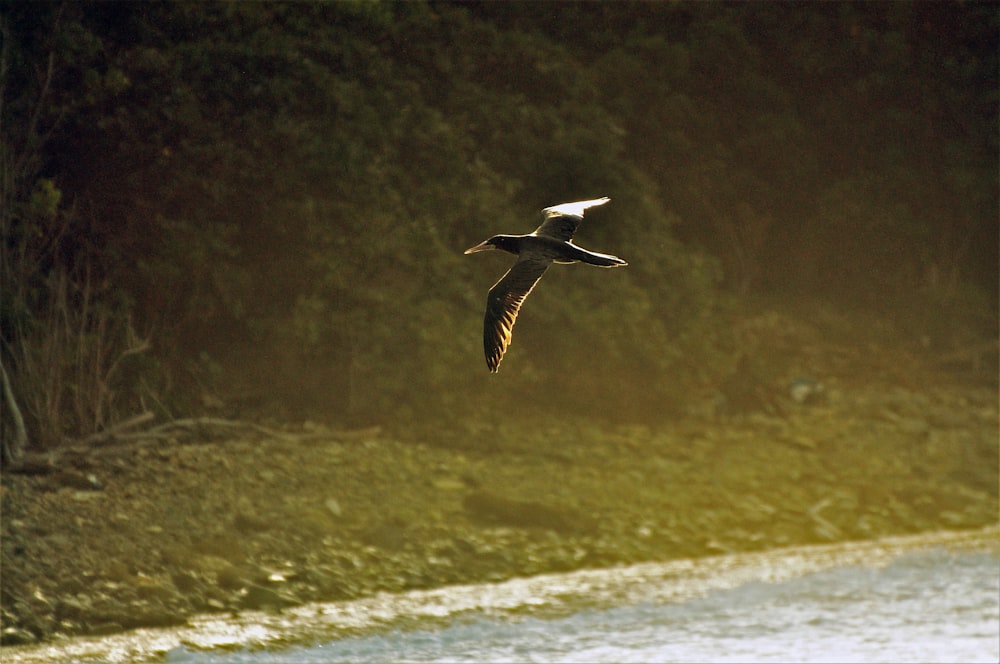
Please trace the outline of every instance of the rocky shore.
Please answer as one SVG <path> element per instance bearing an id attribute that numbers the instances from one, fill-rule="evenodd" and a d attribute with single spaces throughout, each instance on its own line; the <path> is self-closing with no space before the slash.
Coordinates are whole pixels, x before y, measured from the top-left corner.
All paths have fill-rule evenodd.
<path id="1" fill-rule="evenodd" d="M 288 437 L 207 435 L 142 444 L 118 443 L 60 455 L 58 466 L 34 473 L 5 471 L 2 478 L 2 643 L 32 643 L 77 634 L 108 634 L 137 627 L 181 624 L 197 613 L 280 609 L 307 602 L 364 597 L 378 592 L 497 580 L 540 573 L 769 548 L 782 545 L 862 539 L 928 530 L 978 528 L 998 521 L 998 420 L 996 387 L 925 374 L 918 380 L 826 378 L 822 398 L 802 399 L 794 390 L 740 413 L 723 412 L 709 394 L 704 411 L 651 426 L 544 419 L 507 425 L 444 427 L 436 440 L 377 428 L 344 433 L 309 424 L 286 428 Z"/>

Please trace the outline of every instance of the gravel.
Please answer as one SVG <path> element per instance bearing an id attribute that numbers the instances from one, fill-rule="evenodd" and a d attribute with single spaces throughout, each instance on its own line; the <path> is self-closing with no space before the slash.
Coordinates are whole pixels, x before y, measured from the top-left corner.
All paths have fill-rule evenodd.
<path id="1" fill-rule="evenodd" d="M 828 541 L 855 540 L 935 529 L 967 529 L 997 523 L 998 414 L 996 388 L 933 379 L 908 387 L 887 380 L 846 384 L 827 376 L 821 398 L 802 401 L 782 394 L 767 402 L 780 406 L 734 414 L 694 413 L 655 425 L 543 419 L 443 430 L 439 440 L 414 440 L 413 434 L 376 432 L 346 440 L 311 424 L 309 439 L 162 441 L 153 445 L 114 445 L 62 458 L 56 470 L 2 475 L 2 581 L 0 635 L 4 644 L 31 643 L 77 634 L 109 634 L 136 627 L 176 625 L 199 613 L 277 610 L 307 602 L 366 597 L 379 592 L 498 580 L 535 574 Z"/>

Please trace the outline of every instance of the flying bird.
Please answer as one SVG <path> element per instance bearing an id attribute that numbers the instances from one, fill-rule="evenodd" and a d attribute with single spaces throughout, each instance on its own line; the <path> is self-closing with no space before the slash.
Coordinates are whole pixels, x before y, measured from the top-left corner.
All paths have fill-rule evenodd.
<path id="1" fill-rule="evenodd" d="M 464 252 L 466 254 L 497 249 L 517 255 L 518 259 L 510 269 L 488 292 L 484 322 L 484 348 L 487 366 L 495 374 L 512 337 L 512 332 L 520 307 L 552 262 L 565 264 L 579 262 L 602 267 L 615 267 L 627 265 L 626 261 L 612 255 L 592 252 L 573 244 L 572 239 L 587 209 L 606 204 L 611 199 L 603 198 L 562 204 L 543 209 L 544 221 L 534 232 L 524 235 L 496 235 Z"/>

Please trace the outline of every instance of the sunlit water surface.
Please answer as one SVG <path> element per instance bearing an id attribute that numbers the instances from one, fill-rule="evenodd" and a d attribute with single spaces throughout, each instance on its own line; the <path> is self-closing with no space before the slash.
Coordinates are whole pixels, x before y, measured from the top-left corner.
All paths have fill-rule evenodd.
<path id="1" fill-rule="evenodd" d="M 701 597 L 679 601 L 648 601 L 614 608 L 586 609 L 557 618 L 463 614 L 450 624 L 429 629 L 397 629 L 373 635 L 344 638 L 308 647 L 281 651 L 194 651 L 181 646 L 166 653 L 170 664 L 313 662 L 679 662 L 690 661 L 713 662 L 1000 662 L 1000 557 L 994 552 L 960 552 L 932 549 L 906 554 L 883 567 L 852 565 L 776 581 L 750 580 L 730 588 L 712 590 Z"/>

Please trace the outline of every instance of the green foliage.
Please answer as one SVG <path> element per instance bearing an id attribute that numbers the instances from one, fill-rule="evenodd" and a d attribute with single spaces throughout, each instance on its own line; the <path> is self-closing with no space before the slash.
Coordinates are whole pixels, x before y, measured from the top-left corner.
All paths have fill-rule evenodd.
<path id="1" fill-rule="evenodd" d="M 128 321 L 156 340 L 144 382 L 164 386 L 157 400 L 168 410 L 191 407 L 207 393 L 289 405 L 286 414 L 363 419 L 552 408 L 626 418 L 663 413 L 718 372 L 720 282 L 739 294 L 768 289 L 852 298 L 861 292 L 905 299 L 922 289 L 964 299 L 971 290 L 995 289 L 996 135 L 996 15 L 976 2 L 944 11 L 936 4 L 498 3 L 395 3 L 376 1 L 324 3 L 0 3 L 4 42 L 2 147 L 4 276 L 20 283 L 3 297 L 5 353 L 24 341 L 7 321 L 47 321 L 53 274 L 98 288 L 101 310 L 123 330 Z M 580 244 L 624 256 L 627 270 L 554 269 L 527 306 L 500 376 L 486 377 L 480 347 L 485 291 L 510 265 L 507 259 L 461 256 L 461 250 L 497 232 L 530 232 L 543 206 L 604 194 L 614 203 L 593 213 L 577 234 Z"/>

